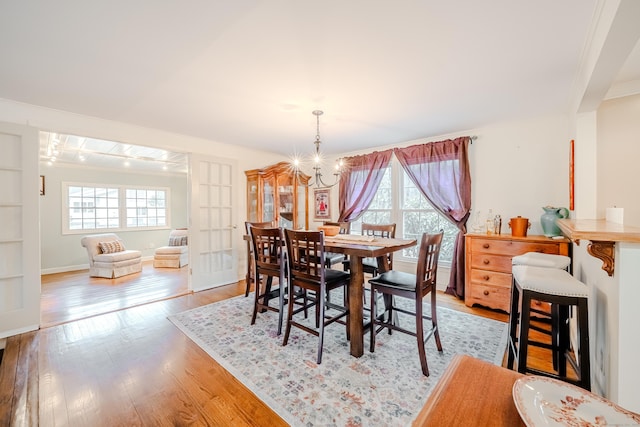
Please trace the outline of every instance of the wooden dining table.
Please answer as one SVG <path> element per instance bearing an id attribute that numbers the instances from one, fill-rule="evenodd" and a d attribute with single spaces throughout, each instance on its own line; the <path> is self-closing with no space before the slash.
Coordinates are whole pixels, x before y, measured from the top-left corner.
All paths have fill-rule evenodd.
<path id="1" fill-rule="evenodd" d="M 350 256 L 350 282 L 348 287 L 349 297 L 349 313 L 350 349 L 350 354 L 355 357 L 361 357 L 363 353 L 363 338 L 365 325 L 364 321 L 363 292 L 364 279 L 363 258 L 377 258 L 379 272 L 388 271 L 388 263 L 385 257 L 391 253 L 416 245 L 416 239 L 401 239 L 376 237 L 344 234 L 331 237 L 325 237 L 325 250 Z"/>

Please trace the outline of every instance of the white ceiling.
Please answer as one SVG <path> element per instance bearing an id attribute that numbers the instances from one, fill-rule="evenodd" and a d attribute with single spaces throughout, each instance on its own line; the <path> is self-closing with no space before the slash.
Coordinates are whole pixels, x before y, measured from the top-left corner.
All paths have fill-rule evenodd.
<path id="1" fill-rule="evenodd" d="M 303 1 L 299 0 L 191 1 L 126 0 L 104 1 L 3 1 L 0 7 L 0 98 L 179 133 L 209 140 L 269 150 L 286 155 L 311 152 L 316 132 L 313 109 L 324 110 L 320 126 L 323 152 L 332 154 L 459 132 L 500 121 L 568 111 L 598 0 L 433 0 L 411 1 L 355 0 Z M 640 61 L 630 59 L 618 77 L 629 80 L 640 79 Z"/>

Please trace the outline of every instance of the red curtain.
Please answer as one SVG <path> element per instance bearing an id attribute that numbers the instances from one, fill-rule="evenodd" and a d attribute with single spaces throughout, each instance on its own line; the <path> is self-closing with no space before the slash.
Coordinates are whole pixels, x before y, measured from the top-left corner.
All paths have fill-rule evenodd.
<path id="1" fill-rule="evenodd" d="M 351 157 L 344 158 L 346 166 L 345 171 L 342 172 L 339 188 L 339 222 L 349 222 L 358 219 L 370 205 L 376 193 L 382 179 L 385 171 L 390 161 L 393 150 L 390 149 L 385 151 Z"/>
<path id="2" fill-rule="evenodd" d="M 471 137 L 461 137 L 456 139 L 410 146 L 405 148 L 393 148 L 394 153 L 410 178 L 435 209 L 457 226 L 459 230 L 454 247 L 450 279 L 446 292 L 464 298 L 464 235 L 466 231 L 466 223 L 470 213 L 471 201 L 471 182 L 468 155 L 468 145 Z"/>

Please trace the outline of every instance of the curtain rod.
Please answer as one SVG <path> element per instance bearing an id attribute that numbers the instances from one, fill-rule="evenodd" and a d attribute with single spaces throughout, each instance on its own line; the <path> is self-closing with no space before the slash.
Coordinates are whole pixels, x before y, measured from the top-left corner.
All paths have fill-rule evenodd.
<path id="1" fill-rule="evenodd" d="M 470 141 L 471 139 L 470 143 L 473 144 L 473 141 L 477 139 L 478 137 L 475 135 L 474 135 L 470 137 Z"/>

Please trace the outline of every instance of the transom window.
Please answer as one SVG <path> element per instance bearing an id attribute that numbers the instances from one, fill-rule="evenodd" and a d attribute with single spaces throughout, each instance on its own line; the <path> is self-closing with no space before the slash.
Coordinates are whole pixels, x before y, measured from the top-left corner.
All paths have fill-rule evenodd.
<path id="1" fill-rule="evenodd" d="M 168 210 L 169 188 L 136 187 L 87 184 L 63 183 L 63 203 L 66 207 L 63 222 L 63 233 L 67 234 L 82 233 L 89 231 L 112 231 L 137 229 L 164 228 L 169 227 Z"/>
<path id="2" fill-rule="evenodd" d="M 387 223 L 396 223 L 396 237 L 419 240 L 424 232 L 435 233 L 442 229 L 444 233 L 439 260 L 444 263 L 452 262 L 455 239 L 458 233 L 457 227 L 435 210 L 421 193 L 404 171 L 397 160 L 393 159 L 385 172 L 379 188 L 369 208 L 358 220 L 351 223 L 351 233 L 360 234 L 362 223 L 382 224 Z M 408 260 L 417 260 L 419 248 L 418 245 L 404 250 L 398 258 Z M 397 187 L 398 191 L 392 191 Z"/>

